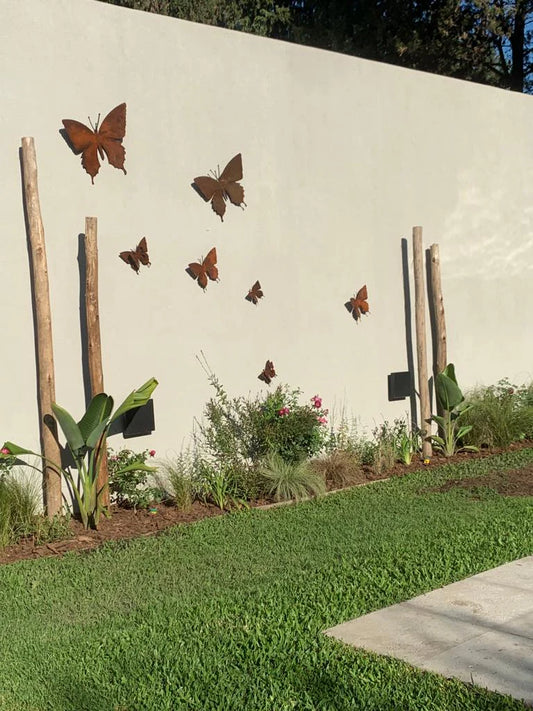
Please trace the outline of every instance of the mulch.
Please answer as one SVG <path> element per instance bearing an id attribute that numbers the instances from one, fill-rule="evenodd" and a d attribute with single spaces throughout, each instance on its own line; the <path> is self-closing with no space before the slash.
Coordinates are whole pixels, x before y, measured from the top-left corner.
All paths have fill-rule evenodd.
<path id="1" fill-rule="evenodd" d="M 5 564 L 50 556 L 58 556 L 68 552 L 80 552 L 93 550 L 108 541 L 121 540 L 155 535 L 172 526 L 195 522 L 205 518 L 222 515 L 226 512 L 211 504 L 196 501 L 188 510 L 178 509 L 172 505 L 158 504 L 156 514 L 143 510 L 135 510 L 111 506 L 109 516 L 102 516 L 97 531 L 84 529 L 80 521 L 72 518 L 69 523 L 70 536 L 63 540 L 38 545 L 32 538 L 22 540 L 16 544 L 0 549 L 0 564 Z M 457 486 L 475 491 L 475 487 L 489 487 L 504 496 L 533 496 L 533 464 L 520 469 L 474 478 L 448 481 L 441 486 L 427 491 L 444 492 Z M 461 453 L 449 458 L 435 456 L 427 466 L 418 458 L 408 466 L 398 463 L 393 468 L 381 473 L 376 472 L 370 467 L 364 467 L 358 478 L 350 482 L 351 486 L 359 486 L 375 481 L 404 475 L 425 468 L 430 468 L 448 463 L 458 463 L 477 458 L 486 458 L 496 454 L 533 446 L 531 442 L 514 444 L 506 450 L 484 450 L 478 453 Z M 250 507 L 267 507 L 280 505 L 265 501 L 251 502 Z M 330 491 L 334 488 L 328 485 Z"/>

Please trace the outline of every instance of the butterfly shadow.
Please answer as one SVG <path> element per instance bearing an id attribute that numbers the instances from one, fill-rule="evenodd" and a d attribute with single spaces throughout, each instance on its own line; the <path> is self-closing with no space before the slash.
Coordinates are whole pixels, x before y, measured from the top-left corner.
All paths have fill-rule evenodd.
<path id="1" fill-rule="evenodd" d="M 201 191 L 197 185 L 193 182 L 190 185 L 193 189 L 204 201 L 205 203 L 210 202 L 210 199 L 208 200 Z"/>
<path id="2" fill-rule="evenodd" d="M 352 315 L 353 318 L 358 324 L 361 319 L 361 315 L 358 316 L 356 312 L 353 308 L 351 302 L 352 301 L 349 301 L 345 302 L 344 306 L 348 312 Z"/>
<path id="3" fill-rule="evenodd" d="M 80 150 L 76 150 L 76 149 L 70 140 L 68 136 L 67 132 L 64 128 L 60 128 L 58 132 L 71 150 L 75 155 L 79 155 L 84 151 Z"/>
<path id="4" fill-rule="evenodd" d="M 185 271 L 192 279 L 196 280 L 197 278 L 196 276 L 190 267 L 186 267 L 185 270 Z M 199 282 L 197 282 L 199 287 L 202 288 Z"/>

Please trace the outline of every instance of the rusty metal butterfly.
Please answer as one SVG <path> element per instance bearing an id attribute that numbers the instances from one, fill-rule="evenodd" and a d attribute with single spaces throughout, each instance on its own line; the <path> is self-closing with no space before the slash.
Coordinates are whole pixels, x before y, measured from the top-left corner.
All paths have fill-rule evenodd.
<path id="1" fill-rule="evenodd" d="M 263 297 L 264 295 L 259 281 L 256 281 L 249 291 L 245 298 L 247 300 L 255 305 L 257 305 L 259 299 Z"/>
<path id="2" fill-rule="evenodd" d="M 369 311 L 369 306 L 367 301 L 368 297 L 366 284 L 357 292 L 356 297 L 352 297 L 349 301 L 345 303 L 345 307 L 351 314 L 356 321 L 356 322 L 360 319 L 361 315 L 366 315 Z"/>
<path id="3" fill-rule="evenodd" d="M 257 377 L 268 385 L 271 383 L 272 378 L 276 377 L 276 373 L 274 368 L 273 361 L 267 360 L 264 368 L 260 374 Z"/>
<path id="4" fill-rule="evenodd" d="M 213 177 L 209 176 L 201 176 L 194 178 L 194 184 L 206 202 L 211 202 L 212 209 L 222 220 L 226 210 L 226 201 L 229 199 L 234 205 L 239 206 L 245 205 L 244 200 L 244 189 L 237 181 L 241 180 L 243 176 L 241 153 L 239 153 L 230 160 L 224 169 L 221 174 L 213 173 Z"/>
<path id="5" fill-rule="evenodd" d="M 216 248 L 213 247 L 202 262 L 198 262 L 190 263 L 186 269 L 187 272 L 192 278 L 197 280 L 200 287 L 205 290 L 208 283 L 208 278 L 213 281 L 218 280 L 218 269 L 216 265 L 217 257 Z"/>
<path id="6" fill-rule="evenodd" d="M 146 238 L 144 236 L 140 241 L 135 250 L 124 251 L 119 253 L 119 257 L 125 262 L 129 264 L 134 271 L 138 274 L 139 273 L 140 265 L 150 266 L 149 255 L 148 255 Z"/>
<path id="7" fill-rule="evenodd" d="M 126 103 L 122 103 L 113 109 L 104 119 L 99 126 L 99 119 L 93 129 L 77 121 L 63 118 L 62 122 L 70 142 L 76 154 L 82 153 L 82 166 L 91 177 L 92 184 L 100 168 L 99 156 L 102 162 L 105 154 L 110 164 L 126 173 L 124 166 L 125 156 L 125 149 L 121 142 L 125 135 L 126 119 Z"/>

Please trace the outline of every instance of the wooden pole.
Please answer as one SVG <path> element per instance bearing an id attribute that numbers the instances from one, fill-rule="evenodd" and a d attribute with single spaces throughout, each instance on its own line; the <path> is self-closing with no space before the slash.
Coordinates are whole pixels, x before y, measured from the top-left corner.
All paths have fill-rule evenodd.
<path id="1" fill-rule="evenodd" d="M 97 238 L 97 217 L 85 217 L 85 237 L 84 241 L 86 262 L 85 299 L 87 334 L 88 363 L 92 397 L 104 391 L 99 315 L 98 292 L 98 261 Z M 98 490 L 102 489 L 101 502 L 104 507 L 109 507 L 108 469 L 106 444 L 105 440 L 103 444 L 104 450 L 98 475 L 97 484 Z"/>
<path id="2" fill-rule="evenodd" d="M 433 367 L 434 381 L 436 381 L 436 376 L 445 369 L 447 362 L 447 342 L 445 316 L 441 283 L 440 262 L 439 248 L 437 244 L 433 244 L 430 248 L 430 269 L 432 304 L 432 308 L 434 316 L 434 320 L 436 345 Z M 442 415 L 442 409 L 437 400 L 437 414 Z"/>
<path id="3" fill-rule="evenodd" d="M 31 256 L 31 272 L 34 306 L 34 314 L 36 334 L 36 349 L 38 376 L 38 397 L 40 438 L 42 455 L 49 461 L 59 466 L 61 462 L 60 448 L 57 437 L 57 428 L 51 407 L 55 399 L 55 383 L 51 316 L 45 239 L 39 200 L 37 162 L 33 137 L 22 137 L 21 144 L 24 197 Z M 50 518 L 60 513 L 62 507 L 61 474 L 43 461 L 43 495 L 46 514 Z"/>
<path id="4" fill-rule="evenodd" d="M 430 425 L 427 421 L 431 416 L 431 410 L 428 381 L 427 366 L 426 329 L 423 262 L 422 227 L 416 225 L 413 229 L 413 254 L 415 297 L 415 314 L 417 349 L 419 396 L 420 400 L 420 428 L 430 434 Z M 422 446 L 422 454 L 424 458 L 432 456 L 432 444 L 423 437 Z"/>

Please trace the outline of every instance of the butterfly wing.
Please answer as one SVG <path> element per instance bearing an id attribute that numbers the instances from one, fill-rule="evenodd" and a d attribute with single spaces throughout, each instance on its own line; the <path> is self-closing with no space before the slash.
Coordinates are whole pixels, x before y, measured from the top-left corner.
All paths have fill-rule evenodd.
<path id="1" fill-rule="evenodd" d="M 218 278 L 218 269 L 216 265 L 217 259 L 217 255 L 215 246 L 209 252 L 203 261 L 202 266 L 205 272 L 210 279 L 214 281 Z"/>
<path id="2" fill-rule="evenodd" d="M 369 312 L 369 306 L 367 300 L 368 297 L 366 284 L 357 292 L 356 297 L 352 297 L 346 305 L 349 311 L 351 311 L 353 318 L 357 321 L 360 319 L 361 315 Z"/>
<path id="3" fill-rule="evenodd" d="M 146 266 L 150 266 L 151 262 L 149 260 L 149 256 L 147 250 L 147 244 L 146 239 L 144 236 L 139 243 L 136 248 L 135 253 L 136 258 L 140 261 L 140 263 Z"/>
<path id="4" fill-rule="evenodd" d="M 276 373 L 274 367 L 273 362 L 269 360 L 268 359 L 265 366 L 265 370 L 269 378 L 272 378 L 276 376 Z"/>
<path id="5" fill-rule="evenodd" d="M 365 284 L 357 293 L 355 297 L 357 301 L 362 300 L 366 300 L 368 299 L 367 288 Z"/>
<path id="6" fill-rule="evenodd" d="M 259 281 L 256 281 L 249 291 L 245 299 L 251 302 L 255 305 L 257 305 L 259 299 L 263 297 L 263 293 Z"/>
<path id="7" fill-rule="evenodd" d="M 124 251 L 119 253 L 119 257 L 124 261 L 129 264 L 134 271 L 138 274 L 140 266 L 140 263 L 135 252 L 130 250 L 131 251 Z"/>
<path id="8" fill-rule="evenodd" d="M 231 159 L 224 169 L 219 179 L 220 183 L 229 199 L 234 205 L 239 206 L 244 202 L 244 189 L 237 181 L 242 179 L 243 175 L 242 166 L 242 158 L 240 153 Z"/>
<path id="9" fill-rule="evenodd" d="M 64 119 L 62 122 L 70 142 L 76 154 L 82 153 L 82 166 L 91 177 L 92 182 L 94 183 L 94 178 L 99 171 L 100 165 L 98 157 L 98 137 L 92 130 L 80 122 L 74 120 Z"/>
<path id="10" fill-rule="evenodd" d="M 360 318 L 361 312 L 356 298 L 350 298 L 350 301 L 349 301 L 351 313 L 353 317 L 356 321 Z"/>
<path id="11" fill-rule="evenodd" d="M 207 276 L 205 269 L 204 264 L 196 263 L 190 263 L 188 266 L 187 270 L 186 270 L 193 279 L 197 279 L 200 287 L 205 290 L 207 286 L 208 281 Z"/>
<path id="12" fill-rule="evenodd" d="M 125 156 L 125 149 L 122 144 L 122 140 L 125 136 L 126 124 L 126 103 L 122 103 L 113 109 L 103 120 L 96 135 L 98 142 L 98 146 L 104 150 L 110 164 L 126 173 L 124 166 Z"/>
<path id="13" fill-rule="evenodd" d="M 266 383 L 267 385 L 271 383 L 271 379 L 266 373 L 264 369 L 258 376 L 258 380 L 259 379 Z"/>
<path id="14" fill-rule="evenodd" d="M 243 178 L 242 161 L 242 157 L 240 153 L 239 153 L 230 160 L 222 172 L 220 176 L 220 182 L 235 182 L 240 180 Z"/>
<path id="15" fill-rule="evenodd" d="M 271 383 L 272 378 L 276 376 L 276 373 L 274 368 L 273 361 L 267 360 L 264 368 L 262 372 L 258 376 L 258 378 L 267 384 L 267 385 Z"/>
<path id="16" fill-rule="evenodd" d="M 206 201 L 211 201 L 211 205 L 216 214 L 220 216 L 222 221 L 226 209 L 224 197 L 224 190 L 218 180 L 209 176 L 199 176 L 194 179 L 194 183 Z"/>
<path id="17" fill-rule="evenodd" d="M 200 176 L 195 178 L 194 179 L 194 183 L 206 201 L 210 201 L 213 197 L 216 191 L 220 191 L 221 187 L 218 180 L 209 176 Z"/>

